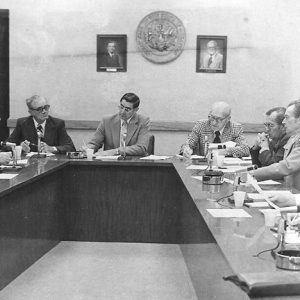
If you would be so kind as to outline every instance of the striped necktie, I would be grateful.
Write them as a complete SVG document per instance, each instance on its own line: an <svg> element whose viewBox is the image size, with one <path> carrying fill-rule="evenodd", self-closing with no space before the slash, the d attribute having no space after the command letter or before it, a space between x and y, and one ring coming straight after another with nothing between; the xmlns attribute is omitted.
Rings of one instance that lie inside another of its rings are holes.
<svg viewBox="0 0 300 300"><path fill-rule="evenodd" d="M121 145L124 135L126 136L127 134L127 122L125 120L121 120L121 124L120 135L120 147L122 147L122 143Z"/></svg>

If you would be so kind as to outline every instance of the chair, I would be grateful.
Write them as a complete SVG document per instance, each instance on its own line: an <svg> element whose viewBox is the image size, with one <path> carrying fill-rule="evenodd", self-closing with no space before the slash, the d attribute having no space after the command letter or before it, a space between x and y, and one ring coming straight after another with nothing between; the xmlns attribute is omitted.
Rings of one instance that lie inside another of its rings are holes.
<svg viewBox="0 0 300 300"><path fill-rule="evenodd" d="M147 151L148 155L154 154L154 149L155 137L154 135L150 135L148 145Z"/></svg>

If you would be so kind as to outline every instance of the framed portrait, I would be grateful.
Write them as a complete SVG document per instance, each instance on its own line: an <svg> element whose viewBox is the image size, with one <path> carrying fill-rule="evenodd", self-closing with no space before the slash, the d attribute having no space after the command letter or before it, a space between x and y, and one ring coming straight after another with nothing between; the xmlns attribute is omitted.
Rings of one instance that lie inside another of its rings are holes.
<svg viewBox="0 0 300 300"><path fill-rule="evenodd" d="M196 64L196 72L213 73L226 73L227 46L227 36L210 36L198 35L197 38Z"/></svg>
<svg viewBox="0 0 300 300"><path fill-rule="evenodd" d="M97 72L127 72L127 35L97 35Z"/></svg>

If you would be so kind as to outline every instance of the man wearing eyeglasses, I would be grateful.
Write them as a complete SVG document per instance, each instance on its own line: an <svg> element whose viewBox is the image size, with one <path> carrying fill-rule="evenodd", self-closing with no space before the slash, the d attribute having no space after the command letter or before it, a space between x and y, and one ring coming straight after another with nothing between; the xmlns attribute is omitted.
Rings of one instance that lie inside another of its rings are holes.
<svg viewBox="0 0 300 300"><path fill-rule="evenodd" d="M65 127L65 123L63 120L49 116L50 105L48 103L46 98L38 95L35 95L25 100L26 102L30 116L18 119L17 122L16 127L7 140L7 141L22 145L22 150L26 153L31 151L35 152L37 151L38 135L41 135L41 152L62 153L70 151L75 151L75 148L71 138L67 133Z"/></svg>
<svg viewBox="0 0 300 300"><path fill-rule="evenodd" d="M235 122L231 121L231 107L225 102L220 101L213 104L207 120L199 120L194 127L188 137L186 143L182 147L182 152L184 156L189 158L193 154L204 155L205 141L207 136L207 142L212 143L219 143L234 142L234 146L228 148L223 152L227 156L240 157L249 156L249 148L244 137L242 125Z"/></svg>
<svg viewBox="0 0 300 300"><path fill-rule="evenodd" d="M120 143L122 132L126 133L126 151L125 155L134 156L143 156L147 154L147 150L149 139L150 118L137 114L139 108L140 100L138 96L133 93L127 93L122 96L118 109L118 113L114 115L105 117L103 119L100 123L90 142L88 143L87 147L93 149L96 155L117 155L121 154L124 155L123 150ZM96 152L103 146L104 151L100 152Z"/></svg>
<svg viewBox="0 0 300 300"><path fill-rule="evenodd" d="M255 143L250 150L251 155L253 164L260 166L267 166L283 159L284 153L284 146L287 142L289 138L289 134L287 134L284 126L282 123L284 119L284 115L286 110L284 107L276 107L267 111L265 115L266 121L264 124L266 129L266 131L258 134Z"/></svg>
<svg viewBox="0 0 300 300"><path fill-rule="evenodd" d="M284 155L283 159L276 163L258 169L253 171L254 177L259 181L271 179L275 180L284 178L289 188L293 188L300 189L300 100L297 100L290 103L287 108L285 114L283 122L287 133L290 137L288 141L284 147Z"/></svg>

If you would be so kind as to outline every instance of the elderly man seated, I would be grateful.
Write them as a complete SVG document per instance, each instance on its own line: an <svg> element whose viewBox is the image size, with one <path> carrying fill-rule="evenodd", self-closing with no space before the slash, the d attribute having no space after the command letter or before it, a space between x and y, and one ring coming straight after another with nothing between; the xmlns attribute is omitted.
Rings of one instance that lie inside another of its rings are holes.
<svg viewBox="0 0 300 300"><path fill-rule="evenodd" d="M231 121L231 107L225 102L220 101L213 104L208 116L208 119L200 120L198 121L187 138L186 143L182 147L182 152L185 157L190 157L193 153L201 155L204 155L205 143L206 141L210 143L223 143L231 141L234 142L231 147L227 147L224 154L228 156L238 157L249 156L249 148L243 134L243 128L241 124Z"/></svg>

